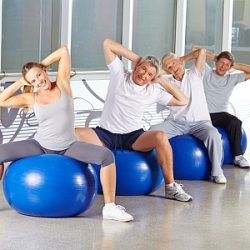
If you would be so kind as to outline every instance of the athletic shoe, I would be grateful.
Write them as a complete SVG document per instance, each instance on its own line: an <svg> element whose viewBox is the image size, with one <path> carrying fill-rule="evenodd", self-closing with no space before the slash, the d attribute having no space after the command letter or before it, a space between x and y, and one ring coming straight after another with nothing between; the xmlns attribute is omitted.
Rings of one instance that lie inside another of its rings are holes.
<svg viewBox="0 0 250 250"><path fill-rule="evenodd" d="M226 184L227 182L227 180L223 173L217 176L213 176L212 179L213 182L219 184Z"/></svg>
<svg viewBox="0 0 250 250"><path fill-rule="evenodd" d="M193 198L183 190L182 185L183 184L173 183L173 185L165 185L165 197L169 199L172 199L180 201L185 202L191 201Z"/></svg>
<svg viewBox="0 0 250 250"><path fill-rule="evenodd" d="M132 216L126 212L125 208L119 205L112 204L114 205L110 206L104 206L102 211L103 219L113 220L125 222L128 222L133 220L133 216Z"/></svg>
<svg viewBox="0 0 250 250"><path fill-rule="evenodd" d="M249 168L250 166L250 165L247 160L242 156L244 155L238 155L240 156L236 156L234 160L234 165L239 167L242 168Z"/></svg>

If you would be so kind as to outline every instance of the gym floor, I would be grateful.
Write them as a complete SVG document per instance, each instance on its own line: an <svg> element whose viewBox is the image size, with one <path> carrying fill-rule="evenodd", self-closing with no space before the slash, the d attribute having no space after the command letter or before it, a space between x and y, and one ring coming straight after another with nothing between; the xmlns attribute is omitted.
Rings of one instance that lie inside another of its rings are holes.
<svg viewBox="0 0 250 250"><path fill-rule="evenodd" d="M143 249L172 250L198 250L213 249L220 250L250 249L250 170L243 170L227 164L224 169L229 184L223 185L214 184L208 181L181 181L184 185L186 190L195 198L191 203L185 203L164 199L164 186L149 196L117 197L117 204L124 205L135 219L132 223L126 223L103 220L101 214L103 203L102 196L98 195L92 207L81 216L72 218L41 218L25 216L17 213L6 202L1 189L0 206L0 250L7 250L78 250L99 249L106 250L134 249L139 250Z"/></svg>

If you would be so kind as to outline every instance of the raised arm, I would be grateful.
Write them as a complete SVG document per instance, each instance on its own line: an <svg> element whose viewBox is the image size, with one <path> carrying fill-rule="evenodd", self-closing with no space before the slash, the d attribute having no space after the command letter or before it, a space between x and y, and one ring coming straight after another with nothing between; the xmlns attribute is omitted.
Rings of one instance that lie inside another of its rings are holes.
<svg viewBox="0 0 250 250"><path fill-rule="evenodd" d="M206 59L211 61L215 62L216 58L216 56L213 52L206 50ZM196 46L192 46L192 51L196 51L202 49L201 47Z"/></svg>
<svg viewBox="0 0 250 250"><path fill-rule="evenodd" d="M161 76L156 79L159 84L169 93L173 96L169 103L168 102L168 106L183 106L188 104L189 100L183 93L172 84L168 81L162 76Z"/></svg>
<svg viewBox="0 0 250 250"><path fill-rule="evenodd" d="M46 67L54 63L54 62L58 62L60 64L58 64L57 83L58 85L63 87L64 88L68 88L68 86L70 82L70 78L71 62L70 56L67 47L62 47L52 53L44 59L41 63L42 64Z"/></svg>
<svg viewBox="0 0 250 250"><path fill-rule="evenodd" d="M14 95L19 89L28 84L23 78L21 78L7 88L0 94L0 105L1 107L16 108L30 107L33 105L34 99L34 94L32 93L24 93L16 95Z"/></svg>
<svg viewBox="0 0 250 250"><path fill-rule="evenodd" d="M238 63L234 63L233 68L237 70L243 71L245 74L245 80L246 80L250 79L250 65Z"/></svg>
<svg viewBox="0 0 250 250"><path fill-rule="evenodd" d="M103 45L104 56L106 64L110 64L115 58L116 56L120 56L124 57L133 62L136 62L140 60L140 56L139 56L119 43L111 39L108 38L104 40Z"/></svg>
<svg viewBox="0 0 250 250"><path fill-rule="evenodd" d="M195 61L195 65L197 69L200 73L201 74L203 73L205 64L206 56L206 50L202 48L196 50L194 50L187 54L179 58L185 63L187 63L186 62L194 59Z"/></svg>

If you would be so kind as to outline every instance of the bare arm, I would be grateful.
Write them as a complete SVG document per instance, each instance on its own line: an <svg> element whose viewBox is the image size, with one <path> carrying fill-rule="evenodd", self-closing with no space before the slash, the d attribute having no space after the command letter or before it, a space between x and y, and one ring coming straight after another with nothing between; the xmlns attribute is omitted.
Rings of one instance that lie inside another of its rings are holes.
<svg viewBox="0 0 250 250"><path fill-rule="evenodd" d="M52 53L40 63L47 67L55 62L59 62L58 68L57 79L57 84L62 87L64 88L62 89L68 90L69 86L68 86L70 81L70 77L71 61L68 49L65 47L63 47L57 50Z"/></svg>
<svg viewBox="0 0 250 250"><path fill-rule="evenodd" d="M250 79L250 65L237 63L234 63L233 68L237 70L243 71L245 74L245 80L246 80Z"/></svg>
<svg viewBox="0 0 250 250"><path fill-rule="evenodd" d="M0 106L3 107L14 108L29 107L33 105L34 99L34 94L32 93L24 93L14 96L14 95L16 92L17 91L25 85L28 84L23 78L21 78L4 90L0 95Z"/></svg>
<svg viewBox="0 0 250 250"><path fill-rule="evenodd" d="M202 74L203 70L204 71L206 56L206 50L202 48L195 50L187 54L182 57L180 57L180 61L181 59L185 64L188 61L195 59L195 65L198 71Z"/></svg>
<svg viewBox="0 0 250 250"><path fill-rule="evenodd" d="M103 48L104 56L106 64L109 64L114 60L116 56L122 56L133 62L135 62L139 61L140 58L141 57L136 54L119 43L115 41L108 38L104 40L103 44Z"/></svg>
<svg viewBox="0 0 250 250"><path fill-rule="evenodd" d="M206 50L206 59L210 60L211 61L215 62L216 58L216 55L210 51ZM193 46L192 49L192 51L196 51L201 49L201 47L195 46Z"/></svg>
<svg viewBox="0 0 250 250"><path fill-rule="evenodd" d="M189 98L188 98L170 82L163 78L165 77L161 76L160 77L156 79L165 90L173 96L173 97L167 105L170 106L183 106L188 104L189 100Z"/></svg>

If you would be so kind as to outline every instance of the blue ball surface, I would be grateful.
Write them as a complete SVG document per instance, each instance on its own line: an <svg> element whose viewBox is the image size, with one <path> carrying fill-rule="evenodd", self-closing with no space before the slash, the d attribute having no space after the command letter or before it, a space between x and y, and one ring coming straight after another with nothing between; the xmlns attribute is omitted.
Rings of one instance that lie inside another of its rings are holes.
<svg viewBox="0 0 250 250"><path fill-rule="evenodd" d="M217 129L221 135L222 137L223 149L224 153L224 157L223 164L233 164L233 157L231 148L231 144L229 140L229 138L226 131L223 129L219 127L217 127ZM247 145L247 137L245 132L243 128L242 129L241 145L243 153L245 153Z"/></svg>
<svg viewBox="0 0 250 250"><path fill-rule="evenodd" d="M66 217L75 216L87 210L92 204L96 196L97 188L96 176L94 170L86 164L65 156L53 154L47 154L43 155L38 155L25 158L16 161L11 164L6 171L3 182L3 189L5 197L10 206L20 213L26 215L42 217Z"/></svg>
<svg viewBox="0 0 250 250"><path fill-rule="evenodd" d="M126 150L116 150L114 152L116 164L116 195L143 195L148 194L158 189L162 185L163 181L163 177L160 165L158 164L155 151L147 152L146 153ZM96 165L93 165L99 179L98 184L98 193L102 192L100 181L100 166Z"/></svg>
<svg viewBox="0 0 250 250"><path fill-rule="evenodd" d="M174 178L178 180L202 180L209 179L211 170L211 164L209 160L207 150L202 141L201 141L193 136L189 135L182 135L173 137L169 140L172 147L173 153Z"/></svg>

